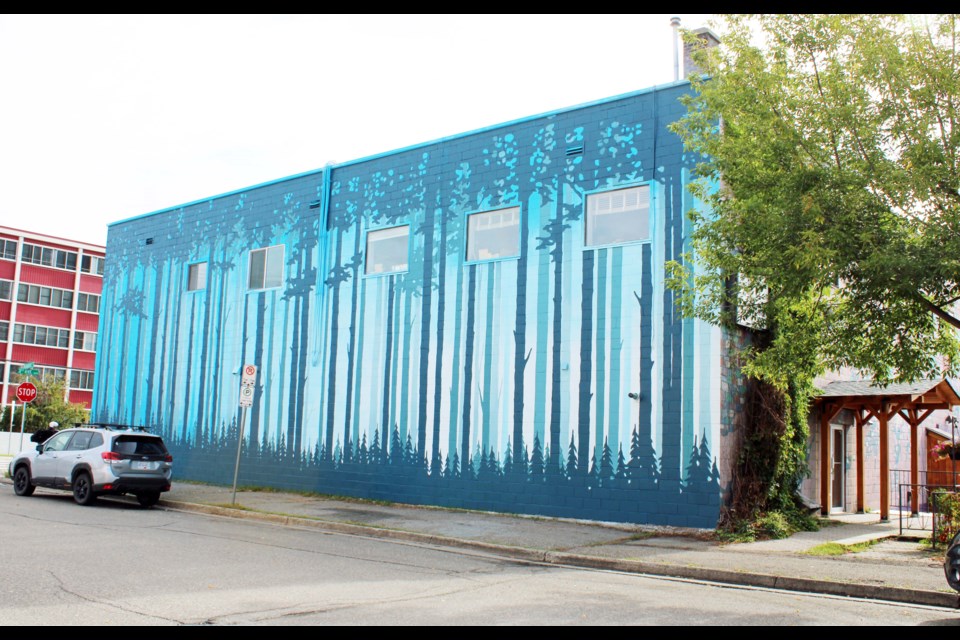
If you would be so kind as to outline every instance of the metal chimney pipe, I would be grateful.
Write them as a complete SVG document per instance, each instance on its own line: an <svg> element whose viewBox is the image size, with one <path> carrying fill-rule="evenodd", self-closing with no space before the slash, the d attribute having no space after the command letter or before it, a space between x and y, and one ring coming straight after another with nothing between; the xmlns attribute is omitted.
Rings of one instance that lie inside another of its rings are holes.
<svg viewBox="0 0 960 640"><path fill-rule="evenodd" d="M679 60L679 34L680 18L675 16L671 18L670 23L673 31L674 82L680 79Z"/></svg>

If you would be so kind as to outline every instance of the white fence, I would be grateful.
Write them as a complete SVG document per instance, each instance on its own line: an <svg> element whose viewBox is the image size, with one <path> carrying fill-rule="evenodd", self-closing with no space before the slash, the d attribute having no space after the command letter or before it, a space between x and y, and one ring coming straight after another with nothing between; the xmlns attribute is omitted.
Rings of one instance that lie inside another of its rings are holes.
<svg viewBox="0 0 960 640"><path fill-rule="evenodd" d="M19 431L19 423L12 434L9 431L9 425L3 425L3 429L0 433L0 456L5 455L14 455L18 453L22 450L29 450L37 445L30 440L32 434L28 433L23 433L21 445L21 435Z"/></svg>

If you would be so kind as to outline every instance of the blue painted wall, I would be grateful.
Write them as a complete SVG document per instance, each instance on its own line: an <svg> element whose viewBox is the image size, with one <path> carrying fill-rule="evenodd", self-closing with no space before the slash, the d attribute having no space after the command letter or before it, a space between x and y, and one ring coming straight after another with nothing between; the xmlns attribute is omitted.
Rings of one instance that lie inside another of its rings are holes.
<svg viewBox="0 0 960 640"><path fill-rule="evenodd" d="M247 418L240 482L406 502L602 520L700 527L715 527L720 509L721 346L720 331L676 314L672 293L664 288L664 262L688 250L686 210L696 205L685 188L696 160L665 127L684 113L677 98L690 87L682 82L498 126L308 173L113 224L109 228L93 411L95 419L149 424L170 442L178 477L230 483L235 457L241 364L254 363L261 371ZM587 193L642 183L651 186L650 241L584 250L584 201ZM522 213L520 256L502 261L464 263L467 213L518 205ZM410 225L410 268L401 274L364 276L365 233L399 224ZM263 291L246 290L249 250L281 244L286 265L283 286ZM185 290L189 264L208 262L208 287L195 293Z"/></svg>

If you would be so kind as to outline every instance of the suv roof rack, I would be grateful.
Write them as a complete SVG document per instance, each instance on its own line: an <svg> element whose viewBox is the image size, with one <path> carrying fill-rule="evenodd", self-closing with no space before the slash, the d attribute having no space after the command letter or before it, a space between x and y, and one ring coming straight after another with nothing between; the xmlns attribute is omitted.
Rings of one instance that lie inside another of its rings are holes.
<svg viewBox="0 0 960 640"><path fill-rule="evenodd" d="M113 431L130 431L147 432L150 430L147 427L139 425L131 425L115 423L99 422L92 422L78 426L105 429Z"/></svg>

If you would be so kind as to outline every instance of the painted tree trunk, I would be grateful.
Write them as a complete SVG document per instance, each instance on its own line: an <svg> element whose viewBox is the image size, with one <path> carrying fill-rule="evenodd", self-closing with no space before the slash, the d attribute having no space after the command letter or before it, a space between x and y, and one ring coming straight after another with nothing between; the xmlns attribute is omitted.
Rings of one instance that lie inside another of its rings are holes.
<svg viewBox="0 0 960 640"><path fill-rule="evenodd" d="M621 362L623 341L621 333L622 297L622 275L623 249L619 247L612 250L611 278L610 325L610 372L608 405L609 409L609 425L607 438L612 449L620 449L622 442L620 438L621 374Z"/></svg>
<svg viewBox="0 0 960 640"><path fill-rule="evenodd" d="M520 221L520 254L517 266L517 277L516 281L517 301L514 335L515 344L514 357L513 420L513 458L518 459L522 455L523 447L523 430L524 396L525 387L524 382L525 371L529 356L526 352L526 298L529 230L528 225L529 213L521 212ZM551 473L559 468L551 466Z"/></svg>
<svg viewBox="0 0 960 640"><path fill-rule="evenodd" d="M471 466L470 434L471 428L471 404L474 343L475 336L476 278L476 265L469 265L468 270L469 274L467 312L467 321L465 341L464 366L464 383L462 417L461 448L460 464L463 478L470 478Z"/></svg>
<svg viewBox="0 0 960 640"><path fill-rule="evenodd" d="M419 359L419 385L418 432L417 439L418 447L422 450L426 442L426 432L428 417L427 407L428 403L427 395L428 389L431 319L432 303L434 234L433 225L433 216L428 214L425 207L425 218L423 226L424 239L423 258L423 272L421 288L422 304L421 319L421 337Z"/></svg>
<svg viewBox="0 0 960 640"><path fill-rule="evenodd" d="M296 373L299 369L299 363L302 356L301 351L300 339L301 335L300 326L301 317L300 307L303 303L301 296L294 296L294 314L292 336L290 351L290 370L293 374L288 395L288 399L285 443L288 455L292 450L296 427L295 423L297 406L299 402L299 386L296 381Z"/></svg>
<svg viewBox="0 0 960 640"><path fill-rule="evenodd" d="M595 348L595 392L592 396L598 399L594 409L595 415L593 422L595 426L594 432L595 442L594 448L597 456L603 461L603 446L608 446L611 458L616 445L616 440L611 442L609 438L605 439L606 411L605 401L606 393L606 351L609 346L605 338L607 334L607 300L606 296L608 249L601 249L596 252L596 260L595 269L597 273L595 289L597 298L596 307L596 330L592 340L596 341Z"/></svg>
<svg viewBox="0 0 960 640"><path fill-rule="evenodd" d="M447 212L443 211L440 214L440 230L441 246L439 252L437 307L437 343L435 359L433 411L433 426L432 453L430 463L430 468L439 470L442 464L440 449L440 432L442 409L442 373L443 369L445 304L447 236ZM424 454L425 445L421 444L421 458Z"/></svg>
<svg viewBox="0 0 960 640"><path fill-rule="evenodd" d="M156 365L155 361L158 352L156 348L162 297L163 285L162 277L163 272L159 264L154 266L154 290L150 336L150 344L152 348L149 351L147 361L146 393L145 406L147 414L146 423L152 427L156 420L153 414L154 372ZM160 354L166 353L161 347Z"/></svg>
<svg viewBox="0 0 960 640"><path fill-rule="evenodd" d="M578 466L582 473L589 466L591 459L596 459L596 454L590 448L590 430L591 424L590 415L593 357L593 321L594 267L595 251L590 250L583 252L583 283L581 309L580 373L578 431L579 455Z"/></svg>
<svg viewBox="0 0 960 640"><path fill-rule="evenodd" d="M200 359L199 376L198 401L195 441L199 447L203 443L204 428L213 426L204 424L204 415L206 396L206 387L209 339L210 335L210 312L212 305L212 288L208 282L204 293L205 299L202 326L202 343ZM262 331L258 331L258 340L259 342ZM262 328L262 323L258 324Z"/></svg>
<svg viewBox="0 0 960 640"><path fill-rule="evenodd" d="M170 287L166 287L165 295L163 331L160 341L159 358L159 370L156 377L158 390L156 398L159 405L163 397L165 386L166 349L169 330L169 321L171 305L169 301L169 291ZM152 398L148 403L148 407L154 412L150 422L161 426L161 435L170 436L166 431L167 423L163 416L163 412L160 406L154 408ZM168 261L164 263L164 270L168 275L165 279L169 282L169 273L172 269L171 263ZM152 378L148 383L148 390L152 390L154 386ZM159 318L159 302L155 312ZM161 275L161 284L164 279ZM150 370L152 375L154 367ZM156 344L155 338L152 344Z"/></svg>
<svg viewBox="0 0 960 640"><path fill-rule="evenodd" d="M188 365L185 377L182 426L181 440L188 443L190 434L190 422L189 417L190 413L191 385L191 374L193 367L193 355L196 300L190 300L190 316L189 323L190 327L188 335L188 350L186 360Z"/></svg>
<svg viewBox="0 0 960 640"><path fill-rule="evenodd" d="M176 355L180 347L180 319L182 315L181 303L182 299L179 293L179 287L172 287L174 301L169 307L174 310L173 315L174 321L172 350L173 354L170 376L166 386L173 390L167 393L168 401L166 414L170 437L173 438L175 433L175 409L176 387L179 359ZM177 278L171 281L180 282L183 276L182 267L177 266Z"/></svg>
<svg viewBox="0 0 960 640"><path fill-rule="evenodd" d="M455 427L460 406L460 367L462 323L462 303L464 272L458 263L456 271L456 288L453 308L455 311L454 332L451 373L450 394L450 427L448 437L447 462L448 467L452 464L451 459L455 457L458 446L457 439L458 431Z"/></svg>
<svg viewBox="0 0 960 640"><path fill-rule="evenodd" d="M400 370L399 417L399 435L402 440L407 439L409 426L408 422L410 370L409 361L413 321L411 317L412 311L412 296L410 287L402 287L404 298L403 325L403 332L401 352L403 356L403 365ZM409 274L404 277L409 278Z"/></svg>
<svg viewBox="0 0 960 640"><path fill-rule="evenodd" d="M330 328L329 334L330 348L328 363L328 383L326 429L326 434L324 440L326 444L326 456L328 460L332 458L332 453L334 437L334 421L337 395L336 390L339 327L340 301L340 282L339 278L342 240L343 233L342 228L338 226L335 238L335 251L334 266L331 271L330 280L331 295Z"/></svg>
<svg viewBox="0 0 960 640"><path fill-rule="evenodd" d="M355 432L351 433L352 429L354 369L358 357L356 339L357 335L358 309L358 295L360 283L360 272L362 260L360 260L360 232L358 227L354 232L354 256L352 260L352 273L351 320L349 330L349 339L347 365L347 374L345 397L344 441L358 442Z"/></svg>
<svg viewBox="0 0 960 640"><path fill-rule="evenodd" d="M493 392L492 371L494 333L493 326L495 285L496 281L496 265L492 263L487 265L486 314L484 336L484 352L483 359L484 365L482 385L483 393L481 399L482 426L481 449L484 453L491 448L491 409Z"/></svg>
<svg viewBox="0 0 960 640"><path fill-rule="evenodd" d="M389 405L391 382L391 359L393 347L393 323L395 288L395 276L391 275L389 279L386 326L389 328L386 337L384 375L381 428L381 436L380 440L382 444L381 460L384 464L388 461L388 450L390 418Z"/></svg>
<svg viewBox="0 0 960 640"><path fill-rule="evenodd" d="M365 322L362 320L365 318L366 294L366 280L361 280L360 291L360 301L359 318L360 322L358 331L356 363L363 363L363 354ZM358 439L360 430L359 415L361 398L362 378L363 367L357 367L355 375L355 387L356 389L353 400L354 404L353 409L353 423L352 427L354 435L354 439Z"/></svg>
<svg viewBox="0 0 960 640"><path fill-rule="evenodd" d="M561 368L562 328L562 297L563 243L562 230L557 235L557 240L553 250L554 276L552 351L552 390L550 404L550 435L551 453L549 463L550 467L559 467L561 447L559 445L560 440ZM558 221L562 219L563 213L562 200L558 205L557 211ZM581 441L579 445L581 456L581 462L585 443ZM582 463L580 469L585 474Z"/></svg>

